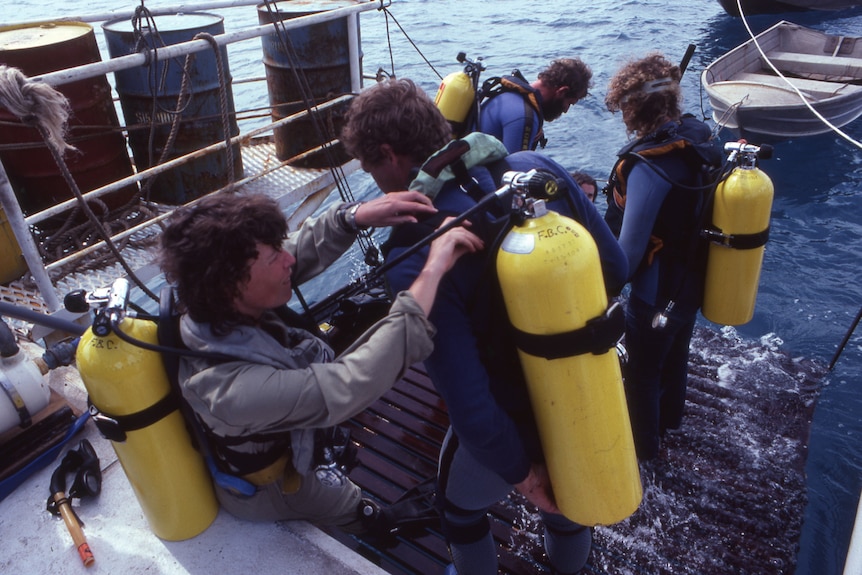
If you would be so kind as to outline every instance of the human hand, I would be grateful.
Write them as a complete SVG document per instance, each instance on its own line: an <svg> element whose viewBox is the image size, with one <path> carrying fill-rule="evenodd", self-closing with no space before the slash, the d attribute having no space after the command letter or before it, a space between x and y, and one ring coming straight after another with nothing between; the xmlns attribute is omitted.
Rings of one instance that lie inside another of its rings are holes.
<svg viewBox="0 0 862 575"><path fill-rule="evenodd" d="M533 463L531 467L529 474L523 481L515 485L516 490L524 496L529 502L533 504L541 510L549 513L560 514L561 510L557 507L553 493L547 468L544 464Z"/></svg>
<svg viewBox="0 0 862 575"><path fill-rule="evenodd" d="M453 227L431 242L429 254L424 269L434 269L441 275L448 271L462 255L479 251L484 248L484 242L478 236L467 229L470 225L469 221L464 221L462 225ZM446 226L453 218L449 217L444 220L440 227Z"/></svg>
<svg viewBox="0 0 862 575"><path fill-rule="evenodd" d="M356 224L361 227L372 227L390 226L405 223L416 223L418 215L435 214L437 210L427 196L417 191L402 191L389 193L361 204L355 213Z"/></svg>
<svg viewBox="0 0 862 575"><path fill-rule="evenodd" d="M451 228L435 239L431 244L428 257L420 273L414 281L409 290L422 308L426 315L430 313L440 281L445 274L462 255L483 249L484 243L480 238L462 225ZM453 218L446 218L442 225L444 226ZM464 223L469 226L469 221Z"/></svg>

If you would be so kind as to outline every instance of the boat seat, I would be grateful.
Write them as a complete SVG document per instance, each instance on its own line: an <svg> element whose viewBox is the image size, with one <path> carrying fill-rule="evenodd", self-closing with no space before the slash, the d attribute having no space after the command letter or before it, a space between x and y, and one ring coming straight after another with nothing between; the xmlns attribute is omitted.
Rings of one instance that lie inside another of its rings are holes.
<svg viewBox="0 0 862 575"><path fill-rule="evenodd" d="M770 61L780 70L784 73L789 73L801 75L815 75L835 81L849 81L862 79L862 57L853 57L822 55L812 55L803 53L774 51L768 54Z"/></svg>
<svg viewBox="0 0 862 575"><path fill-rule="evenodd" d="M787 78L790 82L805 94L818 99L845 93L862 89L862 86L856 86L833 82L796 78ZM785 80L775 75L745 72L734 75L734 80L756 83L792 90Z"/></svg>

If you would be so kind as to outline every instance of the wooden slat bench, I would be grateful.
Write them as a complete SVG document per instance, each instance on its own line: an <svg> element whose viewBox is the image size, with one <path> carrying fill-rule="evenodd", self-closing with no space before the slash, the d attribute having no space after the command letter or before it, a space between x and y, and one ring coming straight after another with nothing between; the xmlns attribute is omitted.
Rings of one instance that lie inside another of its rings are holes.
<svg viewBox="0 0 862 575"><path fill-rule="evenodd" d="M823 55L813 55L801 53L773 51L768 53L769 60L782 72L800 75L822 75L832 77L837 81L844 81L859 80L862 76L862 58L854 57Z"/></svg>
<svg viewBox="0 0 862 575"><path fill-rule="evenodd" d="M850 91L855 91L862 90L862 86L854 86L841 83L792 77L788 78L792 84L802 91L818 99L846 93ZM791 90L786 81L776 75L756 73L740 73L734 76L734 80L763 84Z"/></svg>
<svg viewBox="0 0 862 575"><path fill-rule="evenodd" d="M808 432L821 370L817 365L734 340L698 327L693 342L684 428L667 434L660 459L642 464L641 475L645 495L641 506L631 517L616 524L594 528L592 552L584 572L593 575L700 575L704 573L788 573L793 571L805 499L805 459ZM434 477L438 450L448 424L445 406L421 366L415 366L386 395L348 423L353 438L360 446L360 465L350 475L370 496L384 503L392 503L408 490ZM516 494L494 506L490 514L502 575L546 575L549 571L542 547L541 527L533 508ZM346 535L333 528L328 533L394 575L442 575L450 557L437 523L407 532L388 544ZM741 377L726 379L718 374L728 366ZM758 358L767 353L769 361L750 361L752 350Z"/></svg>

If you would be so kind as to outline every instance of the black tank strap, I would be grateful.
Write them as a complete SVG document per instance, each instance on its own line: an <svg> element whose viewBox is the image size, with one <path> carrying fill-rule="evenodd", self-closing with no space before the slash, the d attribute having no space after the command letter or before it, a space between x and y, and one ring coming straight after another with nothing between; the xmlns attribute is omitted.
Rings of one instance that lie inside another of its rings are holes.
<svg viewBox="0 0 862 575"><path fill-rule="evenodd" d="M605 313L588 321L584 327L565 333L546 335L531 334L520 330L513 326L516 346L522 351L530 355L547 359L556 359L589 353L600 355L613 348L622 337L625 329L625 315L622 307L618 302L614 302L608 308Z"/></svg>
<svg viewBox="0 0 862 575"><path fill-rule="evenodd" d="M715 244L735 249L744 250L759 248L767 243L769 235L769 226L761 232L750 234L727 234L716 228L708 228L701 231L701 237Z"/></svg>
<svg viewBox="0 0 862 575"><path fill-rule="evenodd" d="M125 442L127 432L142 429L156 423L181 407L174 392L170 392L161 399L147 408L131 414L123 415L115 415L104 412L94 405L88 396L88 407L90 414L98 429L107 439L117 442Z"/></svg>

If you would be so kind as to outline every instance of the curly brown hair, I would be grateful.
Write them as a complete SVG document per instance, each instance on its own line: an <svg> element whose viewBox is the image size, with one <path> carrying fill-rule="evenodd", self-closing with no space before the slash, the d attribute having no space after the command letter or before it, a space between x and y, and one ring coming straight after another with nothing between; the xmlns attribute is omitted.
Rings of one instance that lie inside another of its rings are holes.
<svg viewBox="0 0 862 575"><path fill-rule="evenodd" d="M605 103L610 112L622 111L624 122L629 133L643 136L650 133L667 121L679 119L681 112L682 95L679 83L682 75L679 67L671 62L659 52L653 52L642 58L631 60L621 67L609 83ZM663 78L668 78L673 81L664 89L649 92L643 89L646 83Z"/></svg>
<svg viewBox="0 0 862 575"><path fill-rule="evenodd" d="M419 165L431 155L446 145L452 138L451 127L427 94L408 78L381 82L354 98L348 110L341 134L341 140L350 155L371 166L378 164L383 157L380 149L383 144L388 144L396 154L407 155Z"/></svg>
<svg viewBox="0 0 862 575"><path fill-rule="evenodd" d="M279 249L287 234L287 222L277 203L264 195L245 195L230 193L207 196L193 205L178 209L171 217L162 235L159 262L168 282L175 286L181 311L187 312L194 321L210 323L214 333L224 335L237 325L251 323L251 319L238 312L233 305L241 284L249 279L251 262L258 256L257 242Z"/></svg>
<svg viewBox="0 0 862 575"><path fill-rule="evenodd" d="M553 60L547 68L538 74L538 79L552 90L564 86L569 87L568 97L580 100L586 97L591 86L592 72L589 66L578 58L565 58Z"/></svg>

